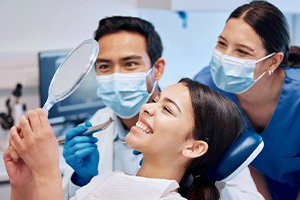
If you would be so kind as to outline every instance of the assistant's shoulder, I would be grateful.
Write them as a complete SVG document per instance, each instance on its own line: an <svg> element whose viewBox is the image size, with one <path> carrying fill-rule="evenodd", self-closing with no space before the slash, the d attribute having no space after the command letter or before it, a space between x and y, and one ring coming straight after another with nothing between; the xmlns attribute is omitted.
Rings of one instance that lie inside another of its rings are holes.
<svg viewBox="0 0 300 200"><path fill-rule="evenodd" d="M215 90L218 90L216 86L213 81L210 70L210 66L206 66L208 67L205 67L199 72L195 75L193 79L194 79L194 80L206 85Z"/></svg>
<svg viewBox="0 0 300 200"><path fill-rule="evenodd" d="M204 83L205 83L204 81L208 79L210 79L211 75L210 71L210 67L208 66L205 67L199 72L195 75L193 79L199 82Z"/></svg>
<svg viewBox="0 0 300 200"><path fill-rule="evenodd" d="M285 67L284 69L286 74L286 78L299 82L300 82L300 68Z"/></svg>

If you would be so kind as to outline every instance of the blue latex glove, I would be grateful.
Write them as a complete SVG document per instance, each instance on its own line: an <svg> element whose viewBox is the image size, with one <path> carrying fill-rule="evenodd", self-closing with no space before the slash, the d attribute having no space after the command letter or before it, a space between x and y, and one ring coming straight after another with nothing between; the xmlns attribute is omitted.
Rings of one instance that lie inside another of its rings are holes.
<svg viewBox="0 0 300 200"><path fill-rule="evenodd" d="M99 140L91 135L79 135L89 128L91 124L88 120L84 125L80 125L73 128L66 133L66 137L63 150L63 155L65 159L67 164L68 164L73 168L75 172L72 176L71 179L73 183L79 186L83 186L90 182L93 177L98 174L99 151L98 151L96 142Z"/></svg>
<svg viewBox="0 0 300 200"><path fill-rule="evenodd" d="M136 150L133 150L133 154L136 155L142 154L141 153L141 152ZM142 165L143 159L144 158L142 158L139 163L140 167Z"/></svg>

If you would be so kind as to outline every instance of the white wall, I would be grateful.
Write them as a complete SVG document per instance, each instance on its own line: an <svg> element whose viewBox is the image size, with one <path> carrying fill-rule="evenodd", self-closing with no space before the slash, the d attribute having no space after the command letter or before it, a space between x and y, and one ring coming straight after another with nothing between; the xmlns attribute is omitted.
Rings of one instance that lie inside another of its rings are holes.
<svg viewBox="0 0 300 200"><path fill-rule="evenodd" d="M6 111L4 103L14 87L19 82L23 83L24 88L22 100L27 104L28 108L34 108L39 106L38 89L38 68L37 55L38 51L47 50L68 49L74 47L87 38L91 38L98 25L98 21L105 16L120 15L136 15L136 0L87 0L83 1L75 0L53 0L49 1L31 0L22 0L8 1L0 0L0 23L1 27L0 36L0 112Z"/></svg>
<svg viewBox="0 0 300 200"><path fill-rule="evenodd" d="M227 10L211 11L213 10L191 11L187 11L187 28L182 28L182 20L175 10L137 8L136 3L140 0L88 0L84 1L74 0L66 0L62 1L56 0L49 1L29 0L25 1L19 0L14 1L0 1L0 22L1 26L0 37L0 112L6 111L4 106L4 102L10 94L16 83L20 82L24 85L24 90L22 99L27 105L29 109L39 106L38 87L38 73L37 52L44 50L68 49L74 47L86 38L92 37L100 19L106 16L119 15L126 15L139 16L148 20L154 24L163 41L164 47L163 55L167 63L165 74L159 83L163 88L172 83L176 82L182 77L186 76L191 78L200 70L209 63L211 57L211 53L216 43L218 34L220 33L231 10ZM291 26L293 31L300 32L300 18L298 15L288 16L289 21L296 23ZM292 38L294 44L300 44L300 40L295 33Z"/></svg>
<svg viewBox="0 0 300 200"><path fill-rule="evenodd" d="M182 27L182 21L177 12L168 10L148 9L139 9L139 16L152 22L156 28L162 39L164 47L163 57L166 59L166 66L165 73L161 81L159 81L159 85L163 88L173 83L178 82L181 77L189 77L191 78L204 67L208 65L211 57L212 51L217 42L217 38L224 26L229 13L230 12L187 12L187 28Z"/></svg>
<svg viewBox="0 0 300 200"><path fill-rule="evenodd" d="M178 81L181 77L188 77L193 78L201 69L209 64L212 54L212 52L216 44L218 37L222 30L228 17L232 10L221 11L223 10L215 11L210 10L194 11L187 11L187 28L182 27L183 22L176 11L163 9L150 9L142 8L138 10L139 16L152 22L156 28L162 39L164 47L163 57L166 59L166 66L165 73L161 81L159 81L159 85L163 88ZM284 13L290 25L291 37L291 44L296 45L300 45L300 36L296 33L300 33L300 15L296 14Z"/></svg>

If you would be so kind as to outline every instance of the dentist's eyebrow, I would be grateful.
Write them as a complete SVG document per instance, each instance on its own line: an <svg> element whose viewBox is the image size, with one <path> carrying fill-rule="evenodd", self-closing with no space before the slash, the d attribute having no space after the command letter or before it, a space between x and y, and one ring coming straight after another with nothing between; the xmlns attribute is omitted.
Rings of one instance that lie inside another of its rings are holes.
<svg viewBox="0 0 300 200"><path fill-rule="evenodd" d="M112 62L108 59L104 59L98 58L96 59L96 63L100 63L101 62L106 63L110 63Z"/></svg>
<svg viewBox="0 0 300 200"><path fill-rule="evenodd" d="M172 99L165 97L163 100L166 102L168 102L172 104L178 109L179 113L181 113L181 109L180 108L176 103L176 101L175 103Z"/></svg>
<svg viewBox="0 0 300 200"><path fill-rule="evenodd" d="M129 56L122 58L122 60L127 61L128 60L132 60L136 59L137 60L141 60L142 58L142 56L136 55L131 55L133 56Z"/></svg>

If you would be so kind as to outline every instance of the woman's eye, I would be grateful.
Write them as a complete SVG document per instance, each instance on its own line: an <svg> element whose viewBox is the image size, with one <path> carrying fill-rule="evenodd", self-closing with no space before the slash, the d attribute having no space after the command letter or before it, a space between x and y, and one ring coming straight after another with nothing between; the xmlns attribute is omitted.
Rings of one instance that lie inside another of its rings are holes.
<svg viewBox="0 0 300 200"><path fill-rule="evenodd" d="M163 106L163 109L169 113L172 114L171 110L166 106Z"/></svg>

